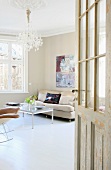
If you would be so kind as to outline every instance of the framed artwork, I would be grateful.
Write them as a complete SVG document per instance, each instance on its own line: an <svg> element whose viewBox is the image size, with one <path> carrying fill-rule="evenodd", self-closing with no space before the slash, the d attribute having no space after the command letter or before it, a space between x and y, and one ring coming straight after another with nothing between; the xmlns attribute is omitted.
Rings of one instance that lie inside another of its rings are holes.
<svg viewBox="0 0 111 170"><path fill-rule="evenodd" d="M69 87L74 88L75 86L75 67L74 56L72 55L64 55L60 56L57 56L56 59L56 87L65 87L63 88Z"/></svg>

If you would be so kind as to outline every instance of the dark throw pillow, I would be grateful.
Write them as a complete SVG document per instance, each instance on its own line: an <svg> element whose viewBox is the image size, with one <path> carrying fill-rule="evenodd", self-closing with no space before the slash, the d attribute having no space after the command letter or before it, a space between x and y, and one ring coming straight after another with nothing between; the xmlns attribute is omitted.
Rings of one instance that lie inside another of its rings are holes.
<svg viewBox="0 0 111 170"><path fill-rule="evenodd" d="M59 103L59 101L61 94L55 94L47 93L46 98L44 102L44 103L48 103L57 104Z"/></svg>

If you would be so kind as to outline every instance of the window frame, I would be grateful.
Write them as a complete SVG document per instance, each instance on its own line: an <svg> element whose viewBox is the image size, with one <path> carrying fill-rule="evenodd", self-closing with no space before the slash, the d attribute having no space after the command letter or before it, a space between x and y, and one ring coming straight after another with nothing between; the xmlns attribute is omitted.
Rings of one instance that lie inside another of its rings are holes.
<svg viewBox="0 0 111 170"><path fill-rule="evenodd" d="M82 14L81 11L81 0L79 0L78 13L78 105L81 105L81 97L82 91L85 91L85 102L84 107L87 108L88 108L87 97L88 88L87 84L88 72L88 61L93 60L94 62L94 105L93 110L96 111L97 111L97 101L96 97L97 93L97 79L96 75L97 71L97 63L98 59L102 57L106 57L106 53L99 54L98 52L97 45L98 41L97 37L98 31L97 33L98 29L97 24L99 23L97 19L98 13L98 5L101 0L94 0L94 4L93 2L89 8L88 4L88 0L86 0L86 9ZM93 56L89 58L88 57L88 16L89 12L93 9L94 9L94 38L94 52L93 50L94 56ZM85 45L85 55L83 59L81 59L81 21L84 16L85 16L86 20L85 21L85 36L86 40ZM85 90L81 90L81 79L80 81L81 74L81 70L80 72L81 67L80 67L82 63L85 63Z"/></svg>
<svg viewBox="0 0 111 170"><path fill-rule="evenodd" d="M8 43L8 56L9 54L8 58L9 56L8 60L2 59L0 59L0 63L8 63L9 67L8 68L10 71L8 81L8 90L0 90L0 93L28 93L28 52L26 51L25 50L23 46L22 45L23 51L23 57L22 61L15 61L11 60L11 49L12 51L11 44L15 43L13 44L18 44L17 41L16 37L15 36L11 36L7 37L8 36L3 37L5 36L0 36L0 43ZM11 84L12 82L10 76L11 78L11 65L15 63L16 64L22 63L23 69L23 75L22 77L23 81L22 90L13 90L10 88L12 88Z"/></svg>

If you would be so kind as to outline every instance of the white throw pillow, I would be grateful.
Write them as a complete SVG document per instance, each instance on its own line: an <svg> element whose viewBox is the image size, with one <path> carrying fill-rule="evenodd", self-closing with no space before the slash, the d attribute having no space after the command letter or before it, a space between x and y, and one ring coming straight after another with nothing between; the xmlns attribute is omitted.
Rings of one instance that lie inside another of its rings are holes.
<svg viewBox="0 0 111 170"><path fill-rule="evenodd" d="M64 105L72 105L72 104L74 101L74 96L61 96L59 102L59 104Z"/></svg>
<svg viewBox="0 0 111 170"><path fill-rule="evenodd" d="M46 94L42 93L39 93L38 98L38 100L44 102L46 97Z"/></svg>

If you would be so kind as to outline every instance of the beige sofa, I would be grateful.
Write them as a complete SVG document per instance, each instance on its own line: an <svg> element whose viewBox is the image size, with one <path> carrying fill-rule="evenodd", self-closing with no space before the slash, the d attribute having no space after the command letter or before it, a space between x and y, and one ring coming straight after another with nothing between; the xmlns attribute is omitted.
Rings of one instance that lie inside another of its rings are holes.
<svg viewBox="0 0 111 170"><path fill-rule="evenodd" d="M72 120L70 119L75 119L74 101L74 93L73 93L70 91L60 92L60 91L44 90L40 90L38 93L38 100L36 101L36 105L43 105L50 108L53 108L53 113L55 117L68 118L66 119ZM56 94L61 94L61 96L58 104L46 103L44 103L44 102L46 98L47 93ZM51 115L50 111L49 113L46 113L44 114Z"/></svg>

